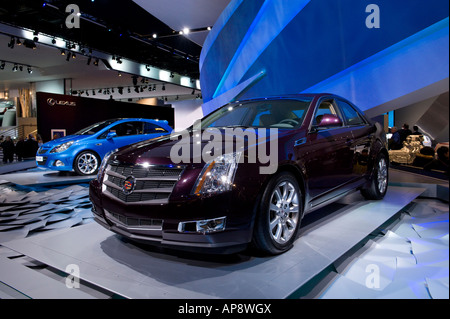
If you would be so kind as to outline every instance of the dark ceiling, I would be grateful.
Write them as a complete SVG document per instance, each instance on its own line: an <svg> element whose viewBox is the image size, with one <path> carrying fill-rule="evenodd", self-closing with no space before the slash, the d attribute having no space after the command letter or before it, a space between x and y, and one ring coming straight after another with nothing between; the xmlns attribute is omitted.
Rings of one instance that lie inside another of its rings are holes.
<svg viewBox="0 0 450 319"><path fill-rule="evenodd" d="M87 49L93 49L132 60L141 63L172 71L193 78L199 78L199 58L201 50L201 46L180 35L178 30L173 30L131 0L50 0L46 1L30 0L18 0L14 1L2 1L0 5L0 22L21 28L25 28L51 36L59 37L78 44ZM66 19L71 14L65 12L68 5L74 3L79 7L81 13L80 28L67 28ZM209 26L205 26L197 31L203 31ZM156 39L152 37L153 33L159 35Z"/></svg>

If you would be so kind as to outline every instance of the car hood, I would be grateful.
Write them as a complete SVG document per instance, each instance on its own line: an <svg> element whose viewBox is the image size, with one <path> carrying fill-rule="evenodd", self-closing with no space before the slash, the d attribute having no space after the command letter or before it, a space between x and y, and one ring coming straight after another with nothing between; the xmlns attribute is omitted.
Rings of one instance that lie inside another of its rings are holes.
<svg viewBox="0 0 450 319"><path fill-rule="evenodd" d="M43 147L47 148L56 146L71 141L78 142L85 139L89 137L89 135L71 135L67 136L50 141L43 144Z"/></svg>
<svg viewBox="0 0 450 319"><path fill-rule="evenodd" d="M171 155L173 148L180 149L181 145L176 143L181 143L182 139L187 143L184 150L189 149L189 159L188 163L184 162L182 164L204 164L203 160L196 159L192 154L199 154L192 150L203 150L206 145L211 142L208 140L201 140L193 138L193 134L201 134L205 131L184 131L182 132L173 132L172 134L141 142L136 143L119 149L114 155L115 159L122 163L135 164L165 165L172 164L180 164L173 161ZM293 130L287 130L279 129L277 135L269 135L269 131L267 128L266 133L268 137L266 141L271 142L276 136L278 140L287 138ZM224 129L220 129L222 142L222 146L218 155L225 154L230 151L226 151L224 140L233 136L226 133ZM243 152L258 145L259 139L258 131L254 130L256 134L256 143L244 143L239 145L244 145ZM237 143L235 138L233 141L233 150ZM267 151L270 149L267 146Z"/></svg>

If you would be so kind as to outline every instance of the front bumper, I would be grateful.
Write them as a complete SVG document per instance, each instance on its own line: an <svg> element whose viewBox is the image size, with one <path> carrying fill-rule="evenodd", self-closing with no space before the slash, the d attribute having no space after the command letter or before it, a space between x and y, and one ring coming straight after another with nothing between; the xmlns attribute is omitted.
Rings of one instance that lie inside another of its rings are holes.
<svg viewBox="0 0 450 319"><path fill-rule="evenodd" d="M108 229L132 240L149 244L195 252L228 254L243 250L251 240L253 220L253 204L249 197L242 198L234 192L228 192L208 198L191 197L179 202L170 201L166 204L153 205L145 204L128 204L100 193L101 188L97 180L92 180L90 184L90 198L93 204L93 211L96 222ZM180 223L212 219L226 217L226 224L224 230L208 233L201 233L180 228Z"/></svg>
<svg viewBox="0 0 450 319"><path fill-rule="evenodd" d="M38 154L36 157L36 163L38 167L45 168L53 170L62 171L71 171L73 168L73 158L72 154L64 154L64 152L58 153L52 153L48 152L43 154ZM58 162L61 165L57 165Z"/></svg>

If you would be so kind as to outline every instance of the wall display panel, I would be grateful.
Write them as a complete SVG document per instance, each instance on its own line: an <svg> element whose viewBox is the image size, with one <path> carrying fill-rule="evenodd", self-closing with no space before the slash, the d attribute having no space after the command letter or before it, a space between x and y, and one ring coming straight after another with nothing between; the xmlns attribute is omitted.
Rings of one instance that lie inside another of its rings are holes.
<svg viewBox="0 0 450 319"><path fill-rule="evenodd" d="M368 109L448 78L448 2L443 0L433 0L425 2L419 0L403 1L381 0L375 2L366 0L339 0L335 1L317 0L268 1L234 0L229 5L217 22L205 42L200 60L202 96L205 102L204 113L209 113L222 103L220 98L257 74L264 74L232 94L235 99L304 92L328 92L342 95L350 99L364 110ZM383 69L382 65L388 65L388 69Z"/></svg>
<svg viewBox="0 0 450 319"><path fill-rule="evenodd" d="M94 123L113 118L141 118L167 120L170 126L174 128L174 110L170 105L164 106L157 106L120 102L112 100L103 100L65 95L53 94L37 92L37 122L38 132L45 142L52 139L52 129L65 130L66 135L70 135Z"/></svg>

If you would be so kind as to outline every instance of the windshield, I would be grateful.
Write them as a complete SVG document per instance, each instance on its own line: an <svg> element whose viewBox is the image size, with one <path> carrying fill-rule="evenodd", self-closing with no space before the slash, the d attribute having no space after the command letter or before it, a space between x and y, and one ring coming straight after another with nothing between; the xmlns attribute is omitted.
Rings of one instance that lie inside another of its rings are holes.
<svg viewBox="0 0 450 319"><path fill-rule="evenodd" d="M267 128L280 128L291 129L299 127L302 123L307 110L312 100L313 99L305 98L301 100L265 100L249 102L239 104L229 105L221 108L202 119L201 124L202 128L215 127L215 128L224 127L244 127Z"/></svg>
<svg viewBox="0 0 450 319"><path fill-rule="evenodd" d="M92 135L100 131L104 128L117 121L119 119L117 119L106 120L108 121L99 122L94 124L75 133L74 135Z"/></svg>

